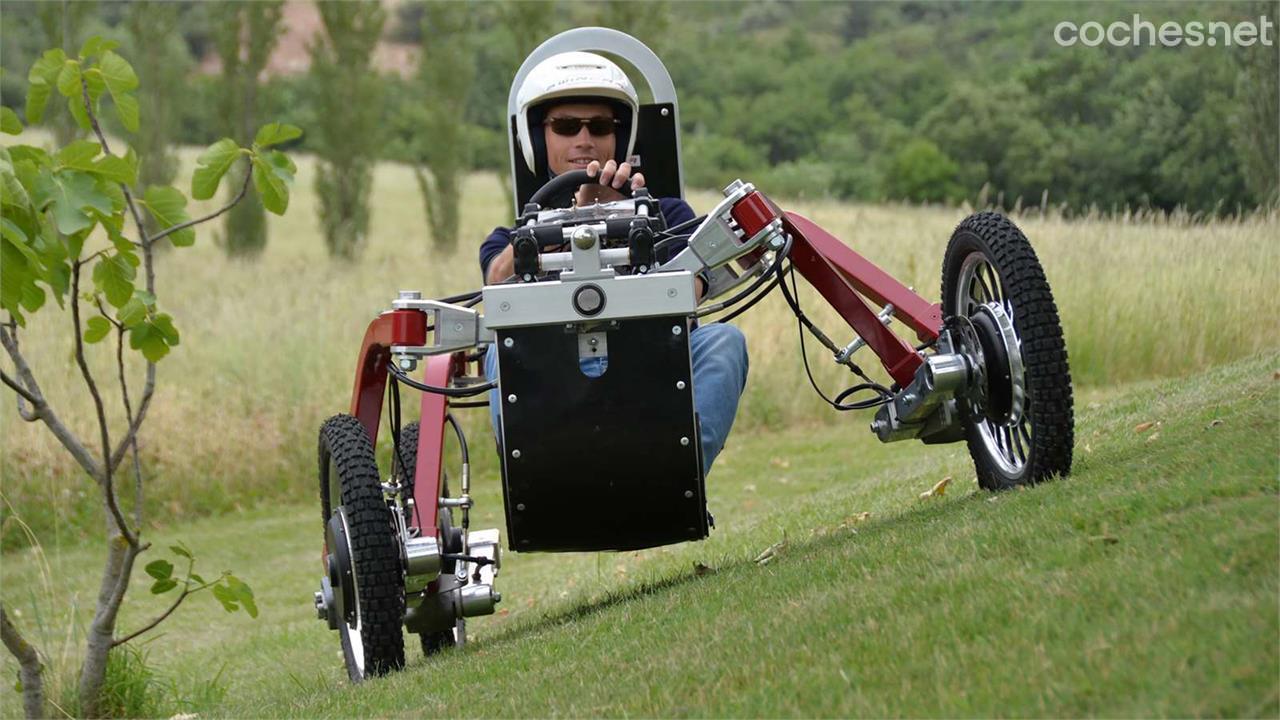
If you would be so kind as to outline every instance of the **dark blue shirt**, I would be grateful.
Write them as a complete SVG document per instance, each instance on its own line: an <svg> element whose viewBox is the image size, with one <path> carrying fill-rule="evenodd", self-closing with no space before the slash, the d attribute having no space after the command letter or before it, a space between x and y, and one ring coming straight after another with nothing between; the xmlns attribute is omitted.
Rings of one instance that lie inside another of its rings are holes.
<svg viewBox="0 0 1280 720"><path fill-rule="evenodd" d="M492 259L498 255L511 243L513 228L499 227L493 230L480 247L479 260L482 273L482 281L487 282L487 269ZM658 198L659 208L668 229L695 218L693 210L682 198ZM687 243L681 238L658 252L657 259L659 263L664 263L685 249ZM690 232L694 229L689 227Z"/></svg>

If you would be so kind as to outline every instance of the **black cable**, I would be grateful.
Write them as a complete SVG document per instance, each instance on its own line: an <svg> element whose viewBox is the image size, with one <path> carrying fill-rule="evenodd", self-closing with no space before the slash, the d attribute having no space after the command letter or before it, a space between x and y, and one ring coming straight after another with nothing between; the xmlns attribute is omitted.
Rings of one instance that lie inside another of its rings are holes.
<svg viewBox="0 0 1280 720"><path fill-rule="evenodd" d="M664 235L669 237L680 234L680 231L693 226L700 225L708 217L704 214L678 224L655 234L660 235ZM687 237L688 233L683 236Z"/></svg>
<svg viewBox="0 0 1280 720"><path fill-rule="evenodd" d="M392 376L397 380L420 391L443 395L447 397L470 397L482 394L497 387L497 383L493 381L479 385L462 388L439 387L423 384L410 378L392 362L388 362L388 369Z"/></svg>
<svg viewBox="0 0 1280 720"><path fill-rule="evenodd" d="M799 306L794 264L790 264L788 269L792 285L791 292L788 292L785 281L781 285L784 296L797 317L801 354L806 374L815 392L826 402L838 411L869 409L892 401L893 393L883 386L870 380L855 364L849 363L850 369L867 381L851 387L839 393L834 401L821 390L811 372L804 335L806 324L811 331L819 332L808 320ZM851 403L842 402L851 395L868 390L875 392L877 397ZM832 349L835 344L830 344L827 349Z"/></svg>
<svg viewBox="0 0 1280 720"><path fill-rule="evenodd" d="M465 436L459 424L451 414L446 414L446 421L451 425L460 444L461 454L463 463L469 465L469 456L468 447Z"/></svg>
<svg viewBox="0 0 1280 720"><path fill-rule="evenodd" d="M770 280L771 275L780 274L780 269L783 263L789 256L793 242L792 236L787 235L785 244L776 254L773 262L766 271L747 288L725 301L720 302L698 311L694 316L700 318L729 308L751 295L762 285ZM758 297L753 303L758 301Z"/></svg>
<svg viewBox="0 0 1280 720"><path fill-rule="evenodd" d="M476 564L478 566L482 566L495 564L495 560L489 558L478 556L473 556L451 553L441 553L440 557L443 559L459 561Z"/></svg>
<svg viewBox="0 0 1280 720"><path fill-rule="evenodd" d="M400 454L401 410L399 388L397 379L393 376L388 384L388 424L392 436L393 446L393 467L399 468L400 463Z"/></svg>
<svg viewBox="0 0 1280 720"><path fill-rule="evenodd" d="M449 402L449 409L464 409L486 407L490 405L489 400L483 401Z"/></svg>
<svg viewBox="0 0 1280 720"><path fill-rule="evenodd" d="M755 305L774 290L782 279L781 272L772 279L774 280L753 298L738 308L723 317L716 320L715 323L727 323L744 313Z"/></svg>

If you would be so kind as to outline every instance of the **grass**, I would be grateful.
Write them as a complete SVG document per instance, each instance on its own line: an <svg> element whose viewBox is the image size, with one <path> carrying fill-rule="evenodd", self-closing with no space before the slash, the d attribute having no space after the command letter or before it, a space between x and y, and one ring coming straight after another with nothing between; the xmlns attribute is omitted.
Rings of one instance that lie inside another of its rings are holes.
<svg viewBox="0 0 1280 720"><path fill-rule="evenodd" d="M428 242L421 203L412 174L402 165L382 164L375 175L371 238L359 263L337 263L326 258L316 215L313 161L303 156L288 216L271 219L271 241L257 261L228 260L218 246L219 225L203 227L195 248L163 254L159 270L159 295L182 331L182 345L160 366L160 388L140 441L148 482L148 517L162 526L193 517L241 511L269 503L310 501L314 493L310 477L319 423L348 406L355 353L367 322L404 287L437 296L467 290L479 283L476 255L479 240L494 226L508 221L509 203L492 175L473 175L465 183L461 247L452 253L433 249ZM1096 387L1153 377L1175 377L1280 346L1280 325L1264 320L1280 315L1280 293L1274 292L1280 257L1275 242L1280 216L1274 213L1209 223L1153 215L1093 216L1072 220L1032 210L1017 217L1046 266L1063 318L1076 386ZM11 410L0 413L1 547L9 551L27 544L18 522L28 524L47 545L100 532L99 505L89 483L42 426L22 423ZM784 201L784 207L806 214L927 297L937 297L942 250L965 210ZM772 297L738 321L748 338L753 367L736 428L738 433L840 423L808 389L796 350L795 323L779 297ZM64 337L66 315L49 307L22 339L47 394L71 425L89 437L93 414ZM806 308L839 343L852 338L842 322L803 287ZM814 352L815 374L831 393L852 379ZM100 377L115 377L105 343L91 360ZM710 209L716 196L701 191L689 197L696 210ZM179 185L187 185L195 152L185 151ZM477 433L487 432L484 418L476 416L467 425Z"/></svg>
<svg viewBox="0 0 1280 720"><path fill-rule="evenodd" d="M709 480L711 507L720 525L709 540L630 554L507 555L499 581L504 597L499 615L472 621L470 647L429 662L412 650L406 671L353 688L346 684L336 635L315 620L308 599L318 576L319 523L313 505L266 506L159 534L159 545L180 537L210 563L232 567L256 588L262 613L257 621L217 611L211 598L196 598L145 647L158 678L199 695L182 706L206 716L884 716L1280 716L1280 477L1276 463L1280 422L1280 355L1267 353L1183 379L1082 390L1078 404L1076 465L1072 477L999 496L977 490L962 446L879 445L858 421L761 436L737 433ZM84 625L101 551L92 543L47 549L45 572L29 551L4 556L6 600L64 673L72 658L58 655L59 639ZM496 478L490 471L477 478L482 527L501 520ZM130 629L161 606L138 586L121 624ZM946 496L922 500L916 496L946 474L956 478ZM752 562L758 551L785 537L787 545L769 565ZM223 691L210 693L209 682L222 666ZM5 692L0 714L16 707L17 695ZM12 660L5 656L0 673L12 677Z"/></svg>

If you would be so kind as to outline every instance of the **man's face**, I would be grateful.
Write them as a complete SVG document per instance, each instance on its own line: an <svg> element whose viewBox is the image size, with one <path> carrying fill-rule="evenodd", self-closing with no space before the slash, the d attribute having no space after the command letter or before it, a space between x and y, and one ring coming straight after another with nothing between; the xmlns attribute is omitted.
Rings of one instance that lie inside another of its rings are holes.
<svg viewBox="0 0 1280 720"><path fill-rule="evenodd" d="M562 118L577 118L582 119L603 118L614 119L613 109L606 103L566 103L551 107L546 114L546 121L543 128L549 169L557 175L574 170L585 169L593 159L603 164L614 157L616 145L616 133L611 132L603 136L592 135L586 125L581 125L573 136L561 135L553 131L549 121Z"/></svg>

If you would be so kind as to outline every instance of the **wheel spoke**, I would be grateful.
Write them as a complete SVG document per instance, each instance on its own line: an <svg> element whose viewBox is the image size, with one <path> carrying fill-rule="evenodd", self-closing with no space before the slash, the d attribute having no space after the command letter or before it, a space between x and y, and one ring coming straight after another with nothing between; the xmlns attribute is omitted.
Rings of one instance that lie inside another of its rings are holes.
<svg viewBox="0 0 1280 720"><path fill-rule="evenodd" d="M1027 458L1027 453L1022 441L1021 422L1017 427L1009 429L1019 461L1025 462Z"/></svg>
<svg viewBox="0 0 1280 720"><path fill-rule="evenodd" d="M992 300L992 292L987 283L980 270L982 266L978 266L978 269L975 269L974 277L981 288L983 295L979 300L982 302L988 302Z"/></svg>

